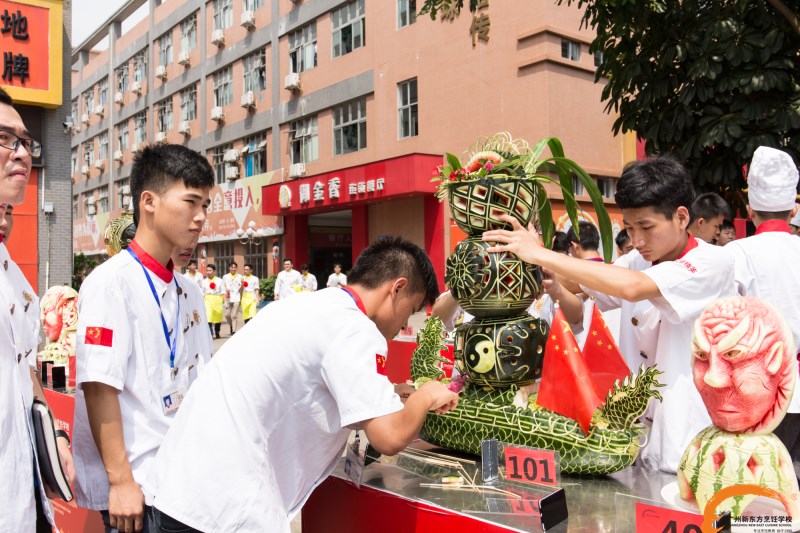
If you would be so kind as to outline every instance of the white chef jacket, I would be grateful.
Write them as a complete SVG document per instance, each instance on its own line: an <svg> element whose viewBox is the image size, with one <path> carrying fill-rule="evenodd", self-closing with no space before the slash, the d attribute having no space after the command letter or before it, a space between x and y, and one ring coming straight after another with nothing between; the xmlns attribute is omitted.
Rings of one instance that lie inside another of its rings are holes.
<svg viewBox="0 0 800 533"><path fill-rule="evenodd" d="M36 367L39 319L39 303L38 298L21 271L11 258L5 245L0 243L0 430L3 436L0 452L0 471L2 478L0 485L0 500L2 507L0 514L0 531L34 531L36 523L36 509L34 487L37 479L45 514L52 525L53 514L49 501L46 497L38 467L34 467L36 459L31 414L33 395L31 369Z"/></svg>
<svg viewBox="0 0 800 533"><path fill-rule="evenodd" d="M82 386L87 382L100 382L118 389L126 453L136 482L141 484L176 413L165 415L162 409L162 397L170 392L187 389L210 358L212 348L203 302L198 291L180 277L173 278L172 269L166 269L140 248L134 239L131 246L146 267L161 302L161 314L146 279L142 266L126 251L119 253L95 269L82 284L78 299L77 354L77 384L73 444L74 459L76 470L76 499L79 506L97 510L108 510L109 483L106 472L91 433ZM170 353L161 322L162 312L169 331L176 330L175 378L170 370ZM87 328L105 328L111 331L111 346L87 342ZM144 491L146 505L151 505L152 495ZM180 313L176 314L180 299Z"/></svg>
<svg viewBox="0 0 800 533"><path fill-rule="evenodd" d="M738 293L744 296L756 296L770 303L780 311L786 320L793 334L796 349L800 349L800 275L796 270L800 262L800 240L787 232L763 230L765 224L761 224L756 235L729 243L731 249L726 248L734 256L735 277ZM793 413L800 413L800 393L796 384L788 412Z"/></svg>
<svg viewBox="0 0 800 533"><path fill-rule="evenodd" d="M706 307L715 299L735 295L732 259L725 249L697 240L697 245L675 261L666 261L649 267L636 249L618 260L633 270L640 270L650 277L659 288L661 295L648 301L655 310L644 313L655 313L659 323L655 333L656 345L643 348L655 352L648 355L648 361L656 364L663 374L658 377L665 387L660 389L664 401L651 403L645 416L652 418L652 426L647 444L641 454L644 466L668 472L676 472L679 461L685 449L698 432L712 423L693 381L691 369L691 342L694 323ZM629 327L625 319L627 307L631 317L637 308L624 305L622 331ZM603 299L597 291L586 291L596 297L597 305Z"/></svg>
<svg viewBox="0 0 800 533"><path fill-rule="evenodd" d="M184 274L183 274L186 278L195 283L199 287L201 284L204 277L199 271L197 271L195 273L193 277L188 271Z"/></svg>
<svg viewBox="0 0 800 533"><path fill-rule="evenodd" d="M249 277L242 276L242 284L244 293L255 293L256 290L260 290L260 281L258 277L251 274Z"/></svg>
<svg viewBox="0 0 800 533"><path fill-rule="evenodd" d="M301 285L303 291L310 292L316 291L318 286L316 277L309 272L307 276L303 278L302 272L301 275L302 281Z"/></svg>
<svg viewBox="0 0 800 533"><path fill-rule="evenodd" d="M242 287L243 276L237 273L234 277L229 273L223 276L223 284L225 289L228 293L228 301L233 303L241 301L241 295L240 290Z"/></svg>
<svg viewBox="0 0 800 533"><path fill-rule="evenodd" d="M156 494L154 505L162 512L194 528L206 531L290 531L290 519L299 511L315 486L322 482L337 464L352 428L365 421L401 410L403 405L386 377L378 373L376 356L387 354L387 343L373 322L357 307L350 295L340 288L328 288L317 292L305 293L270 304L224 345L189 393L159 453L147 481L148 490Z"/></svg>
<svg viewBox="0 0 800 533"><path fill-rule="evenodd" d="M331 273L327 281L327 287L341 287L347 285L347 278L345 274L341 273L337 275L336 273Z"/></svg>
<svg viewBox="0 0 800 533"><path fill-rule="evenodd" d="M280 300L298 293L294 287L302 285L303 280L301 274L296 270L292 269L289 271L282 270L277 276L274 291L274 293Z"/></svg>
<svg viewBox="0 0 800 533"><path fill-rule="evenodd" d="M225 292L224 283L222 279L216 276L210 279L205 276L200 284L200 287L203 295L210 294L218 294L224 296ZM212 282L214 285L213 289L211 286Z"/></svg>

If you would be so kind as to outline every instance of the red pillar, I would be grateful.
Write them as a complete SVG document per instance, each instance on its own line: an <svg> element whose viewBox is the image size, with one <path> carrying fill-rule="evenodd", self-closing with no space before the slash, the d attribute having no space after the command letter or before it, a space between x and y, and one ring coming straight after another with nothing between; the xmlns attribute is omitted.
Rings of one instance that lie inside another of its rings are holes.
<svg viewBox="0 0 800 533"><path fill-rule="evenodd" d="M431 194L424 197L424 216L423 216L425 232L425 249L430 258L436 273L437 281L441 290L443 290L444 284L445 261L446 257L444 232L445 228L444 221L444 204Z"/></svg>
<svg viewBox="0 0 800 533"><path fill-rule="evenodd" d="M352 262L354 265L359 254L369 245L369 225L368 208L365 206L357 206L352 208L351 213L352 257Z"/></svg>
<svg viewBox="0 0 800 533"><path fill-rule="evenodd" d="M301 264L308 263L309 257L309 242L308 219L308 215L291 215L284 217L284 249L279 260L282 266L283 258L289 257L292 260L296 270Z"/></svg>

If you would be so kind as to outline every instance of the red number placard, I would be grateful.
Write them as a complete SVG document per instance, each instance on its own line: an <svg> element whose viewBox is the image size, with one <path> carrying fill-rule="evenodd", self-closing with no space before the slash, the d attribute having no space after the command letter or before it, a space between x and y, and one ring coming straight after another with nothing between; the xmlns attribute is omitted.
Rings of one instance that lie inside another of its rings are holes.
<svg viewBox="0 0 800 533"><path fill-rule="evenodd" d="M555 453L550 450L538 450L505 446L504 451L506 480L553 486L557 485L557 477Z"/></svg>
<svg viewBox="0 0 800 533"><path fill-rule="evenodd" d="M635 503L636 513L636 533L702 533L701 526L703 520L703 516L692 513L664 508L639 502Z"/></svg>

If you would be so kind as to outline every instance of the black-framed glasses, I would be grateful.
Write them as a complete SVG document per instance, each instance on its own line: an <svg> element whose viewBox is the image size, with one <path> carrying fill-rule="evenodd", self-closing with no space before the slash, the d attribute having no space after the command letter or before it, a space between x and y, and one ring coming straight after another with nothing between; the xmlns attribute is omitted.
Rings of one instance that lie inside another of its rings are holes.
<svg viewBox="0 0 800 533"><path fill-rule="evenodd" d="M0 147L13 151L17 151L21 145L33 157L41 157L42 145L38 141L27 138L22 138L10 132L0 130Z"/></svg>

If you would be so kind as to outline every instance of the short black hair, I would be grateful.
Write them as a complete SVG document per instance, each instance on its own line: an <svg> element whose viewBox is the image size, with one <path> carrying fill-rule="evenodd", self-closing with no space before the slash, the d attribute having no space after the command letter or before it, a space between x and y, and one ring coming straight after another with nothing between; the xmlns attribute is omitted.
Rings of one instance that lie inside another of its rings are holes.
<svg viewBox="0 0 800 533"><path fill-rule="evenodd" d="M177 182L182 182L185 186L200 189L211 189L215 184L214 171L206 158L199 153L181 145L166 144L145 147L134 156L130 179L131 194L134 200L133 204L134 212L134 223L139 226L139 204L142 192L148 190L161 195Z"/></svg>
<svg viewBox="0 0 800 533"><path fill-rule="evenodd" d="M713 192L699 194L695 199L690 208L690 224L700 218L708 221L722 215L723 219L730 219L732 215L731 209L727 202L718 194Z"/></svg>
<svg viewBox="0 0 800 533"><path fill-rule="evenodd" d="M624 227L618 233L615 238L615 242L620 250L624 247L626 243L630 241L630 237L627 231Z"/></svg>
<svg viewBox="0 0 800 533"><path fill-rule="evenodd" d="M187 265L188 266L194 265L197 266L197 261L193 259L190 259Z"/></svg>
<svg viewBox="0 0 800 533"><path fill-rule="evenodd" d="M622 209L632 209L650 207L656 212L671 220L678 208L682 206L689 210L694 199L694 191L688 171L678 160L670 156L658 156L643 160L631 162L624 167L621 177L617 184L617 190L615 196L616 203Z"/></svg>
<svg viewBox="0 0 800 533"><path fill-rule="evenodd" d="M283 263L284 263L288 261L289 262L293 264L293 260L291 258L285 257L284 256Z"/></svg>
<svg viewBox="0 0 800 533"><path fill-rule="evenodd" d="M569 253L570 249L570 240L568 236L565 232L559 231L554 232L552 248L553 251L561 253Z"/></svg>
<svg viewBox="0 0 800 533"><path fill-rule="evenodd" d="M720 231L731 229L735 229L735 227L732 221L725 219L722 223L720 227Z"/></svg>
<svg viewBox="0 0 800 533"><path fill-rule="evenodd" d="M243 268L250 268L252 270L253 268L251 263L245 263L243 266Z"/></svg>
<svg viewBox="0 0 800 533"><path fill-rule="evenodd" d="M303 271L309 271L310 269L308 264L302 264L300 268L302 272Z"/></svg>
<svg viewBox="0 0 800 533"><path fill-rule="evenodd" d="M375 289L386 283L403 276L408 280L410 293L425 293L423 305L431 305L440 294L435 272L432 263L424 250L415 244L399 237L381 236L364 250L360 254L348 276L348 283L362 285L369 289Z"/></svg>
<svg viewBox="0 0 800 533"><path fill-rule="evenodd" d="M205 267L208 269L209 268L213 270L214 271L216 271L216 266L213 264L209 264Z"/></svg>
<svg viewBox="0 0 800 533"><path fill-rule="evenodd" d="M767 211L752 210L761 220L789 220L791 216L791 210L775 212Z"/></svg>
<svg viewBox="0 0 800 533"><path fill-rule="evenodd" d="M228 267L235 266L238 268L238 263L236 261L232 261L228 263Z"/></svg>
<svg viewBox="0 0 800 533"><path fill-rule="evenodd" d="M579 221L578 225L580 234L580 238L575 234L574 227L570 227L566 234L571 242L576 243L580 245L582 249L596 251L599 249L600 239L599 231L594 224L586 221Z"/></svg>
<svg viewBox="0 0 800 533"><path fill-rule="evenodd" d="M342 265L339 263L335 263L333 266L334 268L338 266L341 270L342 269Z"/></svg>
<svg viewBox="0 0 800 533"><path fill-rule="evenodd" d="M3 104L10 106L13 106L14 104L12 97L10 96L4 88L0 87L0 103Z"/></svg>

